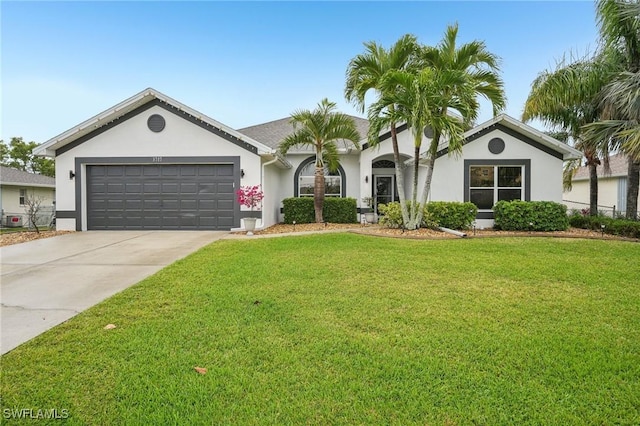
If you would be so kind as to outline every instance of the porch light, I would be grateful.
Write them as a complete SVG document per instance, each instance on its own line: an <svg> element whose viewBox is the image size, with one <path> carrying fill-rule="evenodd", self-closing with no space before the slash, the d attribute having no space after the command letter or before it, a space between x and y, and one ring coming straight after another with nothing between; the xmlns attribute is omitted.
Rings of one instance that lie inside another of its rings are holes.
<svg viewBox="0 0 640 426"><path fill-rule="evenodd" d="M241 173L239 174L241 174L241 178L244 178L245 174L244 169L241 169Z"/></svg>
<svg viewBox="0 0 640 426"><path fill-rule="evenodd" d="M368 175L365 175L365 180L364 178L366 184L367 182L368 184Z"/></svg>
<svg viewBox="0 0 640 426"><path fill-rule="evenodd" d="M70 169L69 174L69 179L72 180L75 178L75 174L72 169L71 171Z"/></svg>

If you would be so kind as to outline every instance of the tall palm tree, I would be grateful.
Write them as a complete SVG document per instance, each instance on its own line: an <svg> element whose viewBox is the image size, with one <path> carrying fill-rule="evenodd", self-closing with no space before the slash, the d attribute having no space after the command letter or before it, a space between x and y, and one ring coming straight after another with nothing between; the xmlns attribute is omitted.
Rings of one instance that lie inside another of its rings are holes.
<svg viewBox="0 0 640 426"><path fill-rule="evenodd" d="M573 141L575 147L583 152L590 175L590 215L598 215L598 187L597 166L601 164L600 157L608 158L609 147L585 136L582 127L599 119L603 111L597 96L609 79L615 62L610 61L608 56L602 56L589 59L577 59L568 64L560 62L554 71L542 71L532 84L531 91L525 103L522 119L526 122L538 118L558 132L566 132L569 139ZM571 184L566 179L575 170L568 168L565 177L565 187Z"/></svg>
<svg viewBox="0 0 640 426"><path fill-rule="evenodd" d="M295 131L280 142L279 149L285 155L292 147L309 146L313 148L316 154L314 180L314 203L315 219L317 223L323 222L323 209L325 194L325 177L324 172L325 166L332 172L337 170L339 163L337 144L341 142L347 145L352 145L360 150L359 142L360 138L353 118L345 114L336 111L336 104L325 98L317 106L314 110L297 110L292 113L291 122Z"/></svg>
<svg viewBox="0 0 640 426"><path fill-rule="evenodd" d="M377 134L379 128L392 121L406 123L413 137L414 144L412 192L409 215L409 220L404 222L407 229L416 229L421 222L423 211L420 207L427 200L418 200L419 170L424 130L428 127L448 138L452 149L461 149L462 136L469 122L476 117L478 106L473 90L467 90L464 96L457 96L452 99L446 95L446 88L459 85L458 95L463 94L459 87L463 87L460 73L449 73L427 67L418 72L397 71L389 73L385 78L383 83L394 87L395 91L390 91L370 106L369 113L371 122L370 133ZM452 108L468 118L467 122L460 118L451 114L440 114L444 108ZM388 105L394 105L395 109L389 109Z"/></svg>
<svg viewBox="0 0 640 426"><path fill-rule="evenodd" d="M462 134L476 118L479 107L478 97L483 96L492 103L495 115L506 104L502 81L499 75L499 59L487 50L484 42L476 41L457 46L458 24L448 27L442 41L435 47L421 47L412 66L399 72L389 73L381 79L382 97L370 107L369 116L371 122L370 139L380 127L387 122L406 122L411 129L414 140L414 174L412 202L409 220L402 216L409 230L419 226L422 218L422 207L429 196L438 146L443 138L448 138L450 155L458 153L462 150ZM428 165L422 194L418 201L418 169L423 160ZM433 135L424 159L420 154L424 132L427 126L432 129ZM457 119L453 113L460 114Z"/></svg>
<svg viewBox="0 0 640 426"><path fill-rule="evenodd" d="M464 126L471 127L477 116L479 108L478 97L482 97L491 102L494 116L498 114L507 105L503 82L500 76L499 57L488 51L484 42L476 40L457 46L458 24L447 26L443 39L436 47L423 47L420 56L420 61L423 66L434 69L441 85L440 90L438 110L434 112L431 124L433 131L433 137L426 153L427 169L420 204L424 205L429 195L438 147L443 137L448 138L449 155L458 155L462 149L462 135L458 133L459 127L453 124L449 117L450 110L461 114Z"/></svg>
<svg viewBox="0 0 640 426"><path fill-rule="evenodd" d="M354 57L349 63L346 73L345 98L358 107L362 113L365 109L365 95L372 90L377 92L378 98L395 90L395 88L383 84L385 77L391 72L411 69L414 64L413 60L419 48L415 36L408 34L403 36L387 50L373 41L364 43L365 52ZM405 202L403 163L400 156L397 135L397 121L392 119L377 123L385 125L375 126L379 130L375 133L369 132L368 139L371 146L377 145L379 141L379 132L387 126L390 130L395 166L397 189L402 208L402 214L406 224L408 220L408 213ZM394 105L389 105L390 117L393 117ZM373 125L378 117L372 118L369 113Z"/></svg>
<svg viewBox="0 0 640 426"><path fill-rule="evenodd" d="M596 7L599 30L603 46L606 50L618 52L622 58L620 62L622 69L604 89L601 94L602 104L604 108L603 120L587 127L587 133L596 140L611 143L628 155L628 177L626 218L637 218L638 195L640 188L640 115L638 113L638 88L640 68L640 6L638 0L625 1L613 0L597 0Z"/></svg>

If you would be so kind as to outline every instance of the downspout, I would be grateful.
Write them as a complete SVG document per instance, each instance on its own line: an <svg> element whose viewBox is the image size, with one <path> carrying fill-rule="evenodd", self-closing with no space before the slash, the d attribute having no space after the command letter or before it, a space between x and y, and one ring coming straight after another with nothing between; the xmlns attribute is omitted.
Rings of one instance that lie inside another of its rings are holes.
<svg viewBox="0 0 640 426"><path fill-rule="evenodd" d="M267 192L265 189L264 181L265 167L269 165L273 164L279 160L277 153L277 151L273 151L274 159L262 164L261 175L261 179L260 183L262 188L263 194L267 194ZM261 227L264 227L264 208L263 210L263 216L261 219Z"/></svg>

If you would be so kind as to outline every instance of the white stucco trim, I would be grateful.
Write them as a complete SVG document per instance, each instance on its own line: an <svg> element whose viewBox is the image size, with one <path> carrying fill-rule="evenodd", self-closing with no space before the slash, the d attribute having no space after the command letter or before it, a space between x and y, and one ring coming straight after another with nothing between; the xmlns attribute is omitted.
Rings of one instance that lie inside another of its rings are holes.
<svg viewBox="0 0 640 426"><path fill-rule="evenodd" d="M56 150L101 127L117 119L154 99L164 102L178 109L251 145L257 149L258 155L267 154L274 154L275 150L217 121L206 115L187 106L152 88L147 88L139 93L102 112L36 147L33 151L35 155L54 157Z"/></svg>
<svg viewBox="0 0 640 426"><path fill-rule="evenodd" d="M468 138L481 131L496 124L501 124L526 136L558 152L563 154L563 160L569 160L582 158L582 152L545 134L542 132L513 118L505 114L500 114L468 131L464 135L464 139Z"/></svg>

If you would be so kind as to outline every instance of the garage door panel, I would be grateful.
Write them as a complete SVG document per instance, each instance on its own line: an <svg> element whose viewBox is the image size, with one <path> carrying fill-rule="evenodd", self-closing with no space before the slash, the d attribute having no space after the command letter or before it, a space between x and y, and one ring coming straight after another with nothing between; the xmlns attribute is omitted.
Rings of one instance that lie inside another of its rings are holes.
<svg viewBox="0 0 640 426"><path fill-rule="evenodd" d="M232 216L221 216L223 217L218 217L217 225L222 228L229 227L229 228L233 227L234 219Z"/></svg>
<svg viewBox="0 0 640 426"><path fill-rule="evenodd" d="M179 192L179 184L176 182L172 183L162 183L161 186L163 195L164 194L178 194Z"/></svg>
<svg viewBox="0 0 640 426"><path fill-rule="evenodd" d="M181 182L180 185L180 193L183 194L197 194L198 192L198 185L195 183L189 183Z"/></svg>
<svg viewBox="0 0 640 426"><path fill-rule="evenodd" d="M180 176L185 177L193 177L197 176L197 168L200 166L194 165L182 165L180 168Z"/></svg>
<svg viewBox="0 0 640 426"><path fill-rule="evenodd" d="M142 173L143 167L142 165L127 165L125 169L125 176L142 176L143 172Z"/></svg>
<svg viewBox="0 0 640 426"><path fill-rule="evenodd" d="M234 187L232 181L231 183L225 182L221 182L217 184L217 192L220 194L234 194Z"/></svg>
<svg viewBox="0 0 640 426"><path fill-rule="evenodd" d="M177 177L179 173L178 168L181 166L175 165L165 165L159 168L160 172L160 175L164 177Z"/></svg>
<svg viewBox="0 0 640 426"><path fill-rule="evenodd" d="M189 165L123 165L87 166L88 224L89 229L229 229L235 226L235 197L233 165L199 164Z"/></svg>
<svg viewBox="0 0 640 426"><path fill-rule="evenodd" d="M228 164L224 165L220 165L216 167L216 174L217 176L221 176L232 177L234 174L233 165L231 164Z"/></svg>
<svg viewBox="0 0 640 426"><path fill-rule="evenodd" d="M124 176L124 166L108 166L107 168L106 166L107 176L114 177L119 177Z"/></svg>
<svg viewBox="0 0 640 426"><path fill-rule="evenodd" d="M125 183L125 192L129 194L139 194L142 192L143 186L141 183Z"/></svg>
<svg viewBox="0 0 640 426"><path fill-rule="evenodd" d="M221 211L233 212L233 207L234 201L230 200L217 200L216 206L215 209Z"/></svg>

